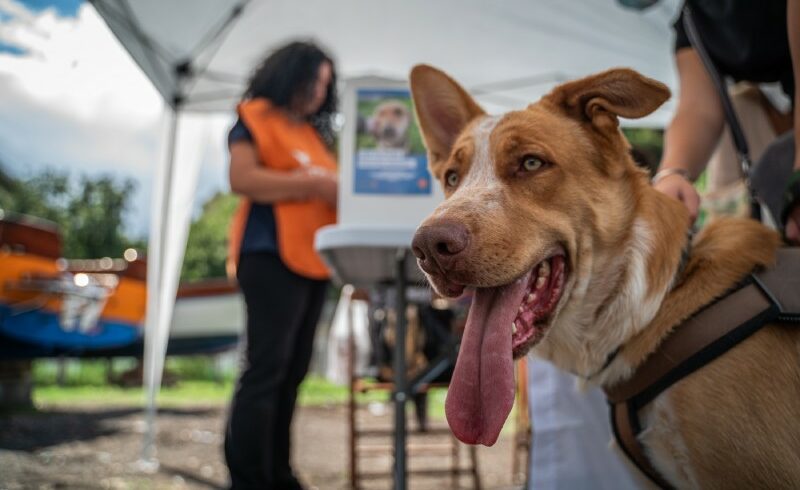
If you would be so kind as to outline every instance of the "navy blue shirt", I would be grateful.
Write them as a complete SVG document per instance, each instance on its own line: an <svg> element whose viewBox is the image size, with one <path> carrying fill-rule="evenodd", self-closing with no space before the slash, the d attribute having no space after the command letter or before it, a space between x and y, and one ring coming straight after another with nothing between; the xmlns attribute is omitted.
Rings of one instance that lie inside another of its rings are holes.
<svg viewBox="0 0 800 490"><path fill-rule="evenodd" d="M276 223L272 204L252 203L245 227L240 249L240 254L256 252L278 252ZM246 141L253 142L252 134L239 118L228 134L228 145L238 141Z"/></svg>

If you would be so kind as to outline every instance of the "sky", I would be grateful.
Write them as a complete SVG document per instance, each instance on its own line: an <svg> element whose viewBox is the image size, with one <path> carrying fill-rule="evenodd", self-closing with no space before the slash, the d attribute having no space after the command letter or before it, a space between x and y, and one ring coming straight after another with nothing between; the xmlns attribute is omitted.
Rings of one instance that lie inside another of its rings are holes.
<svg viewBox="0 0 800 490"><path fill-rule="evenodd" d="M146 237L149 228L154 171L162 158L163 136L166 132L166 117L161 97L89 4L80 0L0 0L0 164L14 177L27 178L48 168L69 172L73 177L107 175L135 180L137 187L126 221L126 232L133 237ZM224 146L225 128L231 121L227 115L211 122L220 137L206 140L195 205L195 215L206 200L219 190L228 190L226 156Z"/></svg>

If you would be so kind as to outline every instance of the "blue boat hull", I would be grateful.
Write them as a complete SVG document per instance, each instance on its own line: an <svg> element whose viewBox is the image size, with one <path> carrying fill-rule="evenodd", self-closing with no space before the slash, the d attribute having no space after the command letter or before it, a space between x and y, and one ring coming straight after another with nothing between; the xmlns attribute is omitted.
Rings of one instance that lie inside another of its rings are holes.
<svg viewBox="0 0 800 490"><path fill-rule="evenodd" d="M78 351L119 347L131 344L139 339L141 331L138 326L101 319L94 328L87 332L83 332L77 329L68 331L63 329L60 323L58 314L42 309L24 312L15 311L5 305L0 305L0 333L7 337L26 343L40 346L45 349L56 349L64 351Z"/></svg>

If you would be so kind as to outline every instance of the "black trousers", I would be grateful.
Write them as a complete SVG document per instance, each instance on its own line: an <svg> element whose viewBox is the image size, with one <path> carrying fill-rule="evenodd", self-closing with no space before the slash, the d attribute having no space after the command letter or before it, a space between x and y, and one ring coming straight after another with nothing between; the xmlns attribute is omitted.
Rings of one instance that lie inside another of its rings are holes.
<svg viewBox="0 0 800 490"><path fill-rule="evenodd" d="M301 489L293 475L290 463L290 429L299 385L307 373L312 354L314 333L321 311L327 287L327 281L312 280L298 275L287 269L278 256L272 253L254 253L241 255L237 277L247 306L246 353L229 414L224 449L233 489Z"/></svg>

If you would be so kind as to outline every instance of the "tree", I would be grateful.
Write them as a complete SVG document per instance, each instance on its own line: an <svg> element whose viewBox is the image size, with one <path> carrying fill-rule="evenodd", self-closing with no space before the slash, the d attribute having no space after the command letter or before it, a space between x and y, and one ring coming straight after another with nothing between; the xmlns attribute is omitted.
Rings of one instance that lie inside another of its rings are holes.
<svg viewBox="0 0 800 490"><path fill-rule="evenodd" d="M134 182L128 179L118 183L109 177L101 177L94 179L83 176L77 190L71 197L66 208L69 216L65 239L65 251L69 251L68 258L117 257L129 246L130 242L123 233L123 217L128 205L129 197L135 188Z"/></svg>
<svg viewBox="0 0 800 490"><path fill-rule="evenodd" d="M634 151L634 158L640 165L649 169L654 174L662 157L663 150L664 131L660 129L650 128L624 128L623 132L630 143Z"/></svg>
<svg viewBox="0 0 800 490"><path fill-rule="evenodd" d="M13 178L12 178L5 172L3 168L2 163L0 163L0 192L8 192L15 188L16 183Z"/></svg>
<svg viewBox="0 0 800 490"><path fill-rule="evenodd" d="M16 191L18 185L14 179L4 171L2 164L0 162L0 209L4 208L3 207L3 203L12 200L12 193Z"/></svg>
<svg viewBox="0 0 800 490"><path fill-rule="evenodd" d="M17 213L29 215L52 221L60 227L64 245L63 256L73 259L111 257L120 257L126 248L133 246L140 247L143 242L130 240L123 232L124 215L128 209L130 197L135 188L134 182L128 178L119 182L108 176L92 177L84 176L75 184L66 173L47 170L27 180L16 181L10 190L0 193L0 208Z"/></svg>
<svg viewBox="0 0 800 490"><path fill-rule="evenodd" d="M51 221L62 226L67 218L65 207L69 197L69 180L66 174L59 173L48 170L27 180L18 180L0 202L0 207L8 211L33 216Z"/></svg>
<svg viewBox="0 0 800 490"><path fill-rule="evenodd" d="M225 263L227 254L228 232L232 217L238 202L238 198L231 194L217 193L203 205L203 211L199 218L190 227L181 275L181 281L195 281L208 278L226 277Z"/></svg>

